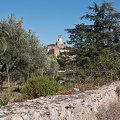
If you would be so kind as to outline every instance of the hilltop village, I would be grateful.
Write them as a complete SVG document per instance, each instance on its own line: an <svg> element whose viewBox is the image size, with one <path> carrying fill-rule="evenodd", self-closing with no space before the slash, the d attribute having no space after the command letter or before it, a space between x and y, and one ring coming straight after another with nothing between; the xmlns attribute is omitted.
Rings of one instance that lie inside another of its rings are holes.
<svg viewBox="0 0 120 120"><path fill-rule="evenodd" d="M74 61L75 61L75 59L76 55L65 55L66 51L68 54L69 50L68 51L67 46L65 42L63 41L62 36L63 35L58 35L58 39L56 43L54 44L48 44L47 47L47 51L49 55L53 55L54 57L59 58L57 57L61 55L65 57L66 57L66 63L68 63Z"/></svg>
<svg viewBox="0 0 120 120"><path fill-rule="evenodd" d="M66 50L65 51L66 45L66 44L67 43L63 42L62 35L59 35L58 38L57 42L55 44L51 44L47 45L47 48L48 54L54 55L55 57L59 56L61 52L65 52Z"/></svg>

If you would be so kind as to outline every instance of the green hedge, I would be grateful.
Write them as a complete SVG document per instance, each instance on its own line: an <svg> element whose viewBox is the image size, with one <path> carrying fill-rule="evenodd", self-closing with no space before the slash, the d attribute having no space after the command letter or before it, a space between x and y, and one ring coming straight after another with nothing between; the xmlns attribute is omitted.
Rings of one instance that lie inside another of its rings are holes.
<svg viewBox="0 0 120 120"><path fill-rule="evenodd" d="M22 93L25 95L26 95L30 98L37 98L41 96L53 95L57 93L61 88L60 89L60 84L56 81L50 77L48 76L40 76L36 77L33 77L27 80L24 86L22 87L21 92Z"/></svg>

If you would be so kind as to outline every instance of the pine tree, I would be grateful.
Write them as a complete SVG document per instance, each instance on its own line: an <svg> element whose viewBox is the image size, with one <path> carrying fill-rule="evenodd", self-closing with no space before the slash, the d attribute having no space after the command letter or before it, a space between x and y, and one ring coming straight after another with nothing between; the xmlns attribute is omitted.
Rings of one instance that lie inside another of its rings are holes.
<svg viewBox="0 0 120 120"><path fill-rule="evenodd" d="M101 6L98 6L94 1L93 6L94 7L89 6L88 8L91 12L84 15L85 16L80 17L80 19L86 19L90 21L91 21L92 24L90 25L83 24L85 23L75 25L75 28L70 29L66 29L70 36L69 35L70 41L69 39L68 44L71 44L74 49L74 55L75 53L77 55L76 60L77 58L77 63L76 63L80 68L89 69L89 70L94 69L94 73L95 71L99 71L105 69L107 72L107 70L115 68L114 67L112 62L112 66L111 63L112 60L117 61L120 57L120 23L119 21L120 17L120 13L118 12L113 8L111 3L103 2ZM102 63L100 58L102 57L106 57L106 52L109 60L109 65L107 62L106 69L105 67L101 67L105 63Z"/></svg>

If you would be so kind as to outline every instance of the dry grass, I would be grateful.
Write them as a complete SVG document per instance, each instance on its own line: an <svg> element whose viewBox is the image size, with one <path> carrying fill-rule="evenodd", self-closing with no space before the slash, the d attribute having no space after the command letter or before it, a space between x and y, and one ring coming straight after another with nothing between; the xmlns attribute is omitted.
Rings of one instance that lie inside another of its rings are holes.
<svg viewBox="0 0 120 120"><path fill-rule="evenodd" d="M94 87L90 85L86 84L80 84L74 87L77 88L78 88L80 92L85 92L83 91L96 89L99 87L95 87L94 85ZM75 93L77 91L73 88L70 88L66 90L59 93L58 94L62 95L66 95Z"/></svg>

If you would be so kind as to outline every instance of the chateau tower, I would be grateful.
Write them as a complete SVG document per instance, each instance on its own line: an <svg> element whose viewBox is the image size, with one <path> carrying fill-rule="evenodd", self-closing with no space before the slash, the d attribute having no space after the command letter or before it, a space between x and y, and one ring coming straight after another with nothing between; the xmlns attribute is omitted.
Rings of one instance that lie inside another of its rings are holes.
<svg viewBox="0 0 120 120"><path fill-rule="evenodd" d="M56 42L56 46L60 49L61 49L65 48L65 44L62 40L62 35L59 35L58 37L58 41Z"/></svg>
<svg viewBox="0 0 120 120"><path fill-rule="evenodd" d="M49 44L47 47L48 54L52 54L57 57L59 54L60 56L60 52L62 52L65 47L65 42L63 42L62 37L62 35L59 35L58 38L58 42L57 40L56 44Z"/></svg>
<svg viewBox="0 0 120 120"><path fill-rule="evenodd" d="M62 42L62 35L59 35L58 37L58 41Z"/></svg>

